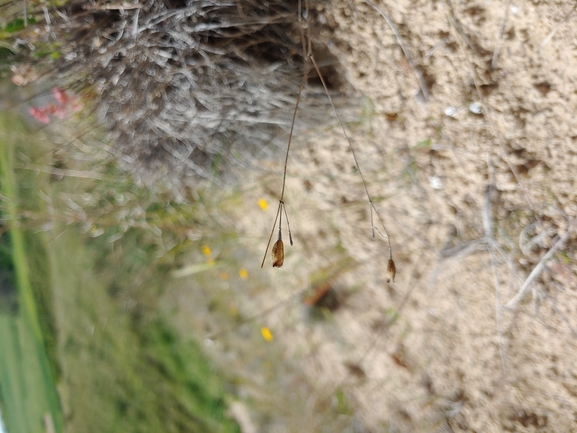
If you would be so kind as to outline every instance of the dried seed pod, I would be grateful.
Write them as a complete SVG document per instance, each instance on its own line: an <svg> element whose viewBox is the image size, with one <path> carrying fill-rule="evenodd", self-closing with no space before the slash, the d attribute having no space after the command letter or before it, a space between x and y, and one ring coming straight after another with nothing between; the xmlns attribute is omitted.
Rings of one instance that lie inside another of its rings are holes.
<svg viewBox="0 0 577 433"><path fill-rule="evenodd" d="M396 268L393 260L391 259L388 260L387 273L387 282L394 281L396 273Z"/></svg>
<svg viewBox="0 0 577 433"><path fill-rule="evenodd" d="M273 246L272 251L272 259L273 263L272 266L275 267L279 267L279 268L283 266L284 258L284 245L282 239L278 239Z"/></svg>

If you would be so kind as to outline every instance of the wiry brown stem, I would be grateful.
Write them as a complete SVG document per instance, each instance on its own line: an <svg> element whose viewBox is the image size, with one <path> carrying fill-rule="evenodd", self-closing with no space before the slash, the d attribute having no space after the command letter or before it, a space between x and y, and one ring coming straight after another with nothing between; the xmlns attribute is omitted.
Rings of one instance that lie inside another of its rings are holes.
<svg viewBox="0 0 577 433"><path fill-rule="evenodd" d="M288 216L284 202L284 196L286 185L286 180L288 161L296 119L296 117L302 94L307 79L309 67L309 56L312 50L311 45L310 32L310 28L308 24L308 15L309 7L308 0L304 0L307 13L306 37L302 26L300 27L303 53L305 57L305 61L303 74L297 97L292 119L285 159L283 172L282 187L277 212L261 265L263 268L278 219L279 223L279 231L278 240L282 240L282 212L284 211L287 222L290 244L292 247L293 241ZM299 0L298 5L298 21L302 22L302 2ZM276 251L273 246L273 257Z"/></svg>
<svg viewBox="0 0 577 433"><path fill-rule="evenodd" d="M281 209L282 202L279 202L279 204L271 232L268 241L261 265L261 268L263 268L267 255L270 245L279 216Z"/></svg>
<svg viewBox="0 0 577 433"><path fill-rule="evenodd" d="M286 210L286 207L283 201L282 205L285 215L287 223L289 238L290 243L291 247L293 244L292 236L291 232L290 225L288 218L288 214Z"/></svg>
<svg viewBox="0 0 577 433"><path fill-rule="evenodd" d="M389 251L389 259L392 260L392 248L389 235L385 225L371 198L367 185L359 165L355 150L340 118L330 95L324 79L320 72L320 70L312 54L308 54L314 66L328 98L334 113L350 148L353 158L364 188L370 207L370 214L371 230L373 238L375 229L372 212L375 212L380 222L385 233L384 236L378 229L377 232L387 240Z"/></svg>
<svg viewBox="0 0 577 433"><path fill-rule="evenodd" d="M297 112L301 98L302 91L306 82L307 69L308 59L305 64L305 69L297 97L295 108L292 119L287 148L285 159L281 193L280 198L280 202L282 202L284 198L285 187L286 183L286 178L288 162L289 154L293 135Z"/></svg>

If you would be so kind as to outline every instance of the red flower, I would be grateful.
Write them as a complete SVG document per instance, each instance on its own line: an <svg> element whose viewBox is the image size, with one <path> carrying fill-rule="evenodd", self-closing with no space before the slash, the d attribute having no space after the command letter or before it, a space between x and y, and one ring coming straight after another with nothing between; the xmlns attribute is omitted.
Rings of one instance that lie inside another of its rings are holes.
<svg viewBox="0 0 577 433"><path fill-rule="evenodd" d="M80 98L76 95L70 94L58 87L54 87L52 90L52 94L57 103L51 103L41 107L33 107L28 110L30 114L39 121L46 124L50 123L50 116L55 116L61 119L66 118L71 113L77 112L82 110L83 104Z"/></svg>
<svg viewBox="0 0 577 433"><path fill-rule="evenodd" d="M46 107L39 108L37 107L32 107L29 109L29 113L35 118L39 121L45 124L49 124L50 123L50 119L47 112Z"/></svg>
<svg viewBox="0 0 577 433"><path fill-rule="evenodd" d="M69 96L67 94L63 89L56 87L52 88L52 93L54 97L59 103L63 104L67 104L69 100Z"/></svg>

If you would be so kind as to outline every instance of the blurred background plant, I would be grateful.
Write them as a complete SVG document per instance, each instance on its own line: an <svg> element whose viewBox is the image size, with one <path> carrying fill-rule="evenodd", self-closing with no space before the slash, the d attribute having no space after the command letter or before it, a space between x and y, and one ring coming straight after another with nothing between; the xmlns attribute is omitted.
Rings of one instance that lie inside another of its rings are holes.
<svg viewBox="0 0 577 433"><path fill-rule="evenodd" d="M273 331L259 322L268 314L245 309L243 289L258 293L269 283L248 266L232 216L246 198L235 179L264 169L286 144L282 131L288 129L303 69L299 23L307 14L319 42L325 25L316 25L314 10L300 12L300 2L144 2L136 4L113 4L106 2L2 2L0 26L0 72L8 97L2 101L2 110L19 111L25 122L4 111L2 133L7 158L2 173L14 175L13 191L2 181L2 221L7 233L22 230L22 241L2 237L6 252L2 282L7 287L1 299L6 324L22 320L23 299L30 294L38 308L24 327L33 328L37 320L43 338L36 342L29 332L0 339L2 357L0 402L9 433L36 431L240 431L288 429L295 431L336 431L351 425L351 412L341 391L335 404L320 395L310 408L309 396L319 392L275 344ZM312 79L302 106L311 112L296 124L299 131L323 121L327 108L316 100L322 95ZM313 46L329 85L340 90L336 61L321 44ZM10 248L26 251L16 270L31 277L29 292L14 280ZM38 359L39 364L18 364L18 344L24 346L23 359ZM43 389L29 369L44 370ZM36 396L27 406L24 396L34 390ZM257 206L264 212L269 204L261 198ZM281 392L289 382L290 396ZM22 90L9 87L7 78Z"/></svg>

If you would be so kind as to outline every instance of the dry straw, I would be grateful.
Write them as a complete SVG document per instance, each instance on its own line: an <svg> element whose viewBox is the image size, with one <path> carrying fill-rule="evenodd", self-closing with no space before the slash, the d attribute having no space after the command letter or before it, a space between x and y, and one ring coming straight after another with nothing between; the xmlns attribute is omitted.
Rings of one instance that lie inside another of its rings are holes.
<svg viewBox="0 0 577 433"><path fill-rule="evenodd" d="M40 33L29 30L17 36L30 41L20 45L23 51L30 46L30 53L58 46L58 61L48 57L35 66L49 78L63 83L92 100L98 118L110 133L120 161L143 181L151 185L160 180L171 180L177 187L195 186L202 177L224 187L243 169L260 166L256 161L276 157L281 131L289 128L305 57L302 51L296 3L281 0L229 2L224 0L206 1L169 1L139 0L135 3L112 5L106 0L66 2L64 6L46 10L48 19L38 25L48 30ZM308 110L306 124L312 125L319 122L324 115L318 110ZM309 104L314 105L315 98L309 98ZM321 26L315 25L315 31L321 31Z"/></svg>

